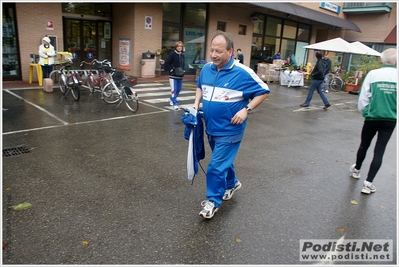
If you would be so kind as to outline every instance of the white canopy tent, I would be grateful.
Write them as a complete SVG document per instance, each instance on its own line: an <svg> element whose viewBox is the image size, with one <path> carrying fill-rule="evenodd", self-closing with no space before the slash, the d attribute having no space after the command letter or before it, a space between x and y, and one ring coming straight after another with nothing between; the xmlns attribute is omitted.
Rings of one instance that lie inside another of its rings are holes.
<svg viewBox="0 0 399 267"><path fill-rule="evenodd" d="M339 37L337 38L309 45L302 47L305 48L314 50L327 51L339 52L346 53L356 53L356 52L353 46L348 42Z"/></svg>
<svg viewBox="0 0 399 267"><path fill-rule="evenodd" d="M353 54L361 55L380 56L380 53L358 41L356 42L350 43L340 38L333 39L305 46L303 48L322 51L327 51L344 53L348 54L342 62L341 60L341 68L348 69L350 64L351 60Z"/></svg>
<svg viewBox="0 0 399 267"><path fill-rule="evenodd" d="M350 45L354 47L357 51L365 51L361 54L364 54L372 56L381 56L381 53L373 49L362 43L358 41L355 42L350 43Z"/></svg>
<svg viewBox="0 0 399 267"><path fill-rule="evenodd" d="M305 48L315 50L326 51L339 52L346 53L359 54L375 56L380 56L380 53L358 41L351 43L348 42L343 39L338 37L338 38L333 39L309 45L302 47Z"/></svg>

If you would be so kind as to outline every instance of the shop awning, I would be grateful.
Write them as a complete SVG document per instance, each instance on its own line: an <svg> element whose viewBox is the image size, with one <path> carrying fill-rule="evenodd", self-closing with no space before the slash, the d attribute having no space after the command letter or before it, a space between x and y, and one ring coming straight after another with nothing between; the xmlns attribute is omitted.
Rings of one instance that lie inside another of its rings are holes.
<svg viewBox="0 0 399 267"><path fill-rule="evenodd" d="M261 2L250 2L250 4L260 7L270 9L291 15L330 25L334 26L338 28L343 28L359 32L361 32L358 26L354 23L350 21L329 15L315 10L298 5L291 3L283 3Z"/></svg>

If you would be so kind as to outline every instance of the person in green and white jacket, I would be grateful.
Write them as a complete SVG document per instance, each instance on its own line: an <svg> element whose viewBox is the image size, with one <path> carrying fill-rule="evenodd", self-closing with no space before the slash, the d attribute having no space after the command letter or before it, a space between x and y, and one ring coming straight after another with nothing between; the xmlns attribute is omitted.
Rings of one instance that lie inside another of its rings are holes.
<svg viewBox="0 0 399 267"><path fill-rule="evenodd" d="M396 126L397 114L397 86L398 74L396 66L397 64L397 49L391 48L381 53L381 59L383 66L378 69L372 70L367 74L360 90L358 102L358 109L362 114L365 119L361 134L361 142L357 152L356 163L350 166L351 176L356 179L360 179L360 171L368 149L374 136L378 133L373 157L366 180L365 179L361 193L368 194L376 192L376 188L372 183L376 175L382 164L382 159L388 142Z"/></svg>

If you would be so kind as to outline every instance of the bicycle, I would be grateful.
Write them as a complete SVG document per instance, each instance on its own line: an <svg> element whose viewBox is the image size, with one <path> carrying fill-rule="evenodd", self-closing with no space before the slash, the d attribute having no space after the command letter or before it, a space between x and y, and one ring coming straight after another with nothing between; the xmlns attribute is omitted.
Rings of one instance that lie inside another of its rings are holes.
<svg viewBox="0 0 399 267"><path fill-rule="evenodd" d="M109 72L111 78L109 83L103 88L102 93L102 97L103 101L109 104L113 104L119 102L116 108L118 108L124 101L127 107L133 112L137 111L139 107L138 94L133 90L133 86L137 84L137 80L136 77L131 77L128 79L123 72L117 71L111 65L109 61L104 68L105 72Z"/></svg>
<svg viewBox="0 0 399 267"><path fill-rule="evenodd" d="M71 66L69 63L63 63L62 62L61 67L58 71L59 87L61 91L66 97L70 90L73 97L77 102L80 98L80 87L81 83L80 79L79 74L70 70Z"/></svg>
<svg viewBox="0 0 399 267"><path fill-rule="evenodd" d="M334 91L342 90L344 83L340 77L341 71L340 69L336 69L332 74L334 75L329 79L331 79L329 84L329 88Z"/></svg>
<svg viewBox="0 0 399 267"><path fill-rule="evenodd" d="M90 62L82 61L80 65L81 67L85 64L89 65L90 67L89 71L86 74L85 83L83 86L93 93L96 92L101 92L105 85L109 83L109 76L108 74L104 72L104 67L102 65L107 64L108 60L106 59L102 61L98 61L97 59L94 59ZM93 64L97 70L97 74L96 76L92 70L92 68Z"/></svg>

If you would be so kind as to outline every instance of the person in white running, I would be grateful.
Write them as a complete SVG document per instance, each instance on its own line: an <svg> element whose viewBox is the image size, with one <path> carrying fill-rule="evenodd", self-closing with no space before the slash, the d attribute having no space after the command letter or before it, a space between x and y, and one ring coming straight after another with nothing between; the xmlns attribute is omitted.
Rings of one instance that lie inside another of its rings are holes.
<svg viewBox="0 0 399 267"><path fill-rule="evenodd" d="M372 183L376 175L382 164L382 161L386 146L395 128L397 117L396 113L397 109L397 86L398 74L396 66L397 64L397 51L393 47L382 52L381 59L383 65L380 69L371 70L366 76L361 88L358 101L358 109L363 115L365 119L361 134L361 142L357 152L356 163L350 166L351 176L356 179L360 179L360 171L368 149L375 135L378 133L374 150L374 154L367 177L360 192L367 194L376 192L376 188Z"/></svg>

